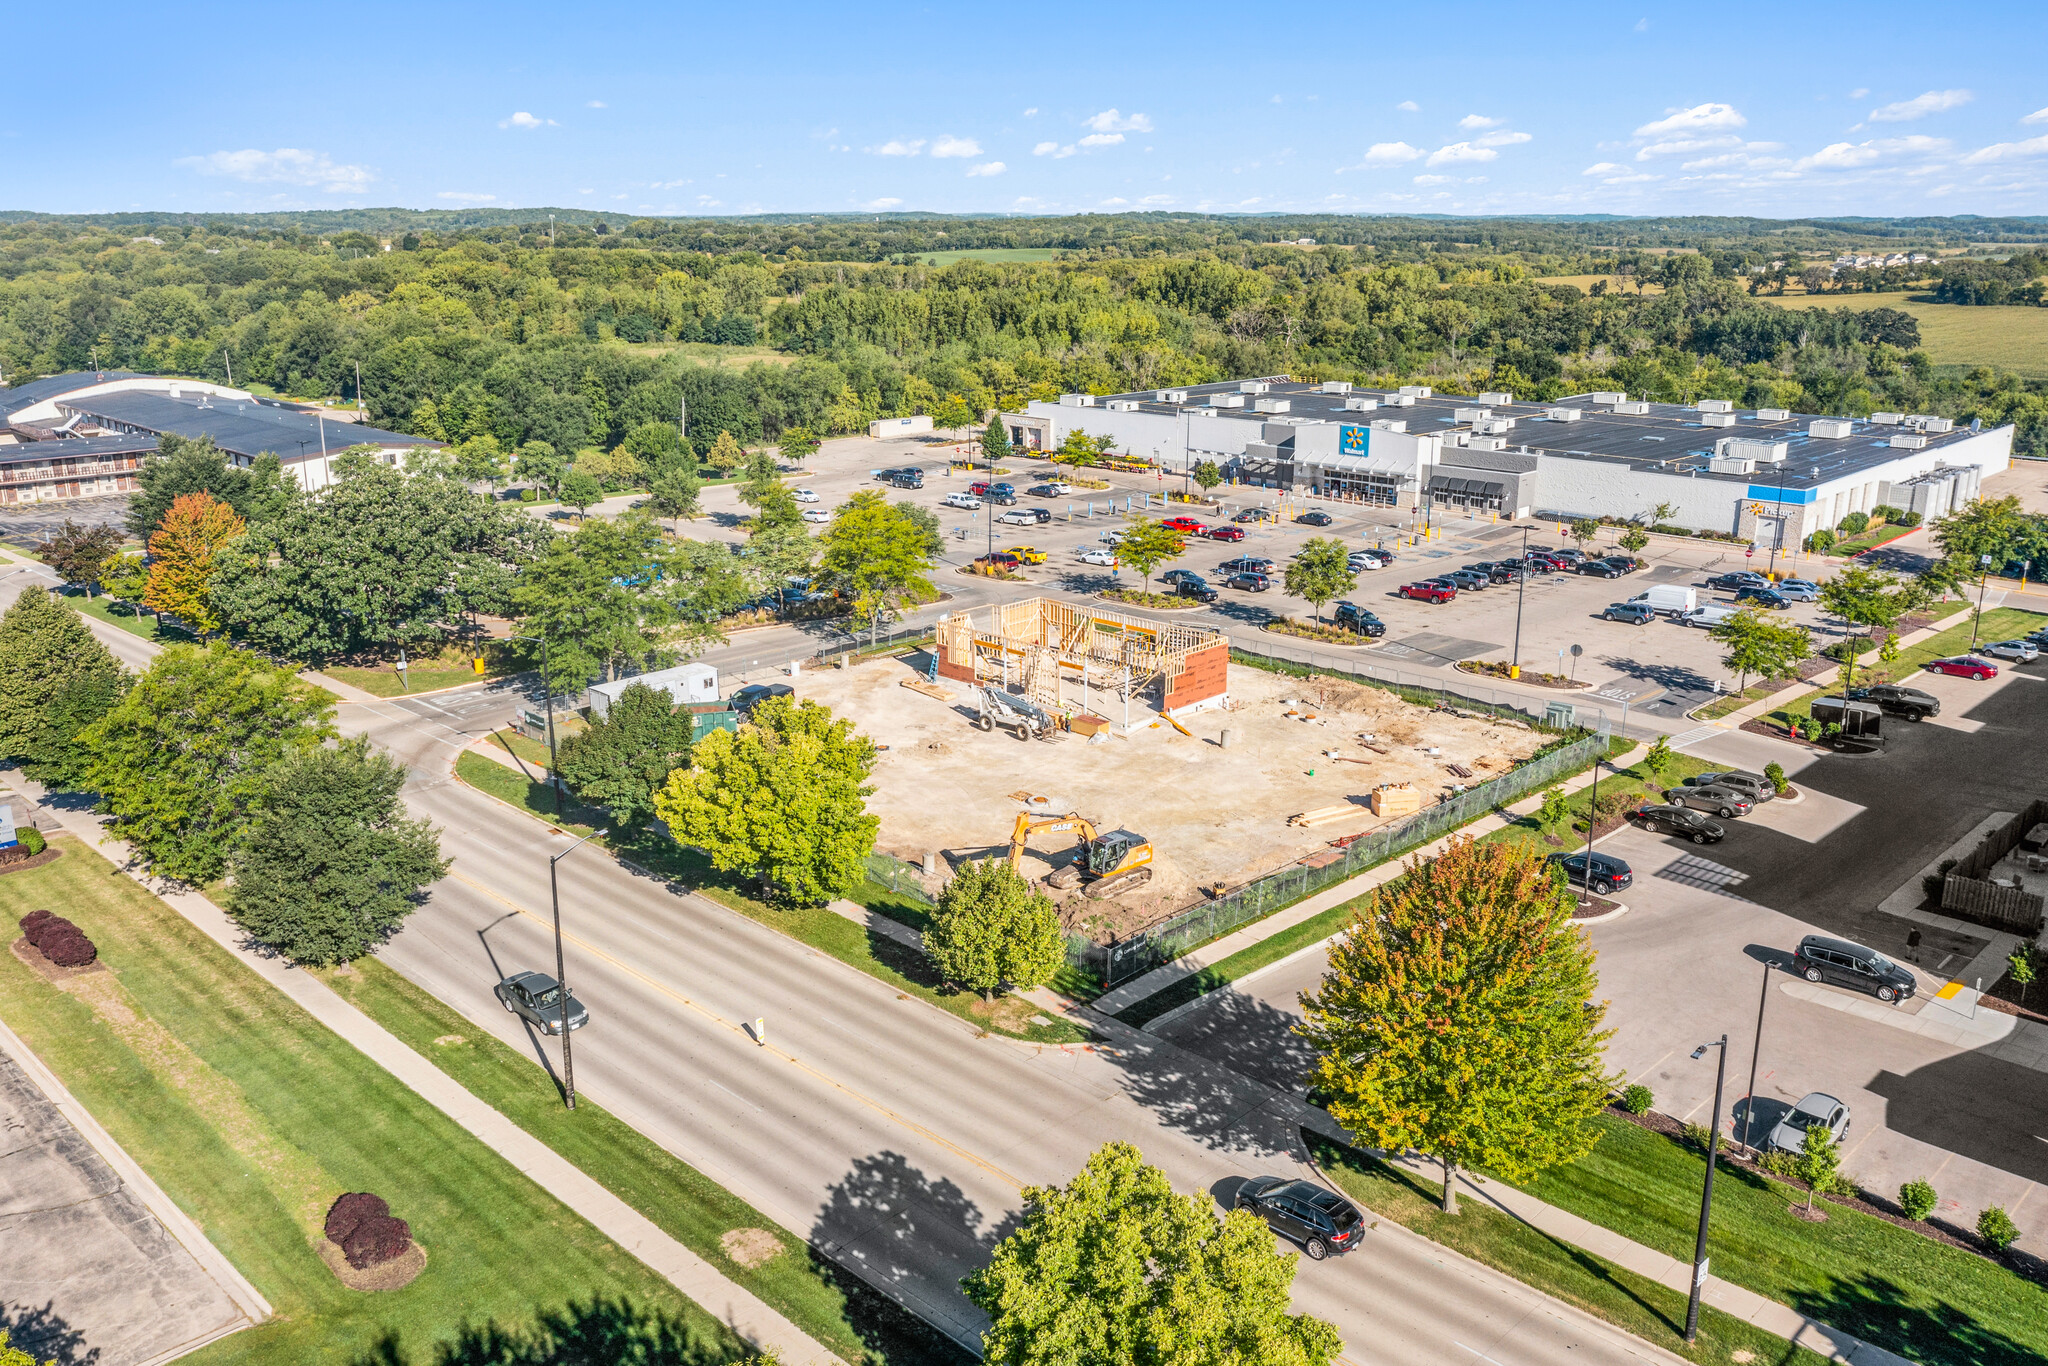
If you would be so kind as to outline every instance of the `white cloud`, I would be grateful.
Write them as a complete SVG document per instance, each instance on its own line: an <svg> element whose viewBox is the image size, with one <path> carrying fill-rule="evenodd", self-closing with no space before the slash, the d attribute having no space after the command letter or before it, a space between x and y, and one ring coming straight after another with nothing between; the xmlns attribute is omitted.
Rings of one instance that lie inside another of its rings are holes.
<svg viewBox="0 0 2048 1366"><path fill-rule="evenodd" d="M327 154L300 149L282 148L267 152L252 148L177 159L175 164L197 170L201 175L224 176L252 183L284 183L339 193L361 190L377 178L369 168L359 165L336 163Z"/></svg>
<svg viewBox="0 0 2048 1366"><path fill-rule="evenodd" d="M1487 133L1474 140L1474 145L1481 147L1498 147L1516 145L1531 141L1533 136L1525 132L1501 130Z"/></svg>
<svg viewBox="0 0 2048 1366"><path fill-rule="evenodd" d="M1174 202L1174 197L1166 194L1157 194L1144 197L1137 202L1141 204L1156 207L1169 205Z"/></svg>
<svg viewBox="0 0 2048 1366"><path fill-rule="evenodd" d="M1666 155L1687 155L1708 150L1743 146L1743 139L1732 135L1711 138L1681 138L1652 143L1639 149L1635 160L1643 161Z"/></svg>
<svg viewBox="0 0 2048 1366"><path fill-rule="evenodd" d="M1505 120L1473 114L1469 114L1459 120L1458 126L1468 130L1477 130L1495 127L1501 124Z"/></svg>
<svg viewBox="0 0 2048 1366"><path fill-rule="evenodd" d="M498 125L501 129L512 128L531 130L549 126L558 126L555 120L542 118L525 111L517 111L506 119L500 121Z"/></svg>
<svg viewBox="0 0 2048 1366"><path fill-rule="evenodd" d="M1871 122L1899 122L1916 120L1925 116L1959 107L1973 100L1972 91L1958 90L1928 91L1910 100L1891 103L1874 110L1868 116Z"/></svg>
<svg viewBox="0 0 2048 1366"><path fill-rule="evenodd" d="M1638 20L1634 26L1634 32L1647 32L1650 26L1650 21L1646 16Z"/></svg>
<svg viewBox="0 0 2048 1366"><path fill-rule="evenodd" d="M1793 171L1853 169L1890 157L1931 155L1949 150L1949 140L1921 135L1899 138L1870 140L1860 143L1837 142L1809 156L1801 158L1793 164Z"/></svg>
<svg viewBox="0 0 2048 1366"><path fill-rule="evenodd" d="M496 198L495 194L446 191L437 192L437 198L454 202L467 203L486 203L493 202Z"/></svg>
<svg viewBox="0 0 2048 1366"><path fill-rule="evenodd" d="M1131 132L1145 133L1154 131L1154 126L1148 116L1142 114L1122 115L1116 108L1110 108L1084 120L1084 125L1098 133Z"/></svg>
<svg viewBox="0 0 2048 1366"><path fill-rule="evenodd" d="M1419 112L1421 106L1413 100L1404 100L1396 106L1397 110L1408 112Z"/></svg>
<svg viewBox="0 0 2048 1366"><path fill-rule="evenodd" d="M1128 205L1128 201L1120 197L1111 197L1101 201L1101 207L1116 207Z"/></svg>
<svg viewBox="0 0 2048 1366"><path fill-rule="evenodd" d="M1746 127L1746 119L1730 105L1718 103L1705 103L1686 109L1668 111L1667 116L1638 127L1634 132L1637 137L1656 139L1675 134L1682 135Z"/></svg>
<svg viewBox="0 0 2048 1366"><path fill-rule="evenodd" d="M1056 141L1043 141L1036 144L1033 149L1033 156L1050 156L1058 159L1074 155L1076 148L1070 144L1063 146Z"/></svg>
<svg viewBox="0 0 2048 1366"><path fill-rule="evenodd" d="M1090 147L1111 146L1123 143L1125 138L1123 133L1093 133L1082 137L1079 141L1079 145L1083 147Z"/></svg>
<svg viewBox="0 0 2048 1366"><path fill-rule="evenodd" d="M917 156L925 145L925 139L892 140L877 147L865 149L875 155L890 156Z"/></svg>
<svg viewBox="0 0 2048 1366"><path fill-rule="evenodd" d="M1426 165L1433 167L1443 165L1470 162L1485 162L1497 159L1498 153L1490 148L1479 147L1469 142L1459 142L1442 147L1428 157Z"/></svg>
<svg viewBox="0 0 2048 1366"><path fill-rule="evenodd" d="M1994 144L1973 152L1962 158L1963 164L1978 165L2016 159L2048 156L2048 134L2021 141Z"/></svg>
<svg viewBox="0 0 2048 1366"><path fill-rule="evenodd" d="M600 100L592 100L587 102L586 107L594 109L603 109L608 107L607 102Z"/></svg>
<svg viewBox="0 0 2048 1366"><path fill-rule="evenodd" d="M1367 166L1396 164L1416 160L1424 155L1423 150L1401 141L1373 144L1364 155L1363 164Z"/></svg>
<svg viewBox="0 0 2048 1366"><path fill-rule="evenodd" d="M1034 106L1023 111L1023 117L1032 117L1038 114L1039 110Z"/></svg>
<svg viewBox="0 0 2048 1366"><path fill-rule="evenodd" d="M1413 183L1417 185L1430 186L1452 183L1455 178L1449 176L1434 174L1424 174L1413 177Z"/></svg>
<svg viewBox="0 0 2048 1366"><path fill-rule="evenodd" d="M1602 183L1608 185L1620 185L1653 181L1663 178L1656 174L1640 172L1605 178Z"/></svg>
<svg viewBox="0 0 2048 1366"><path fill-rule="evenodd" d="M1603 184L1614 185L1639 183L1660 179L1660 176L1646 172L1632 171L1625 165L1609 162L1599 162L1587 167L1580 173L1584 176L1596 176L1601 178Z"/></svg>
<svg viewBox="0 0 2048 1366"><path fill-rule="evenodd" d="M971 177L990 177L1003 174L1007 170L1005 162L999 160L970 166L965 173Z"/></svg>
<svg viewBox="0 0 2048 1366"><path fill-rule="evenodd" d="M884 197L869 201L861 207L865 209L876 211L890 209L901 205L904 201L899 198Z"/></svg>
<svg viewBox="0 0 2048 1366"><path fill-rule="evenodd" d="M978 142L972 139L943 135L932 144L930 155L936 158L961 158L981 155L982 150Z"/></svg>
<svg viewBox="0 0 2048 1366"><path fill-rule="evenodd" d="M1867 97L1870 93L1868 88L1858 88L1849 92L1848 98L1852 100L1860 100Z"/></svg>
<svg viewBox="0 0 2048 1366"><path fill-rule="evenodd" d="M1600 162L1586 168L1581 174L1589 176L1596 175L1618 174L1624 172L1626 168L1615 163L1609 162Z"/></svg>
<svg viewBox="0 0 2048 1366"><path fill-rule="evenodd" d="M2048 123L2048 107L2043 108L2027 115L2020 119L2021 124L2033 124Z"/></svg>

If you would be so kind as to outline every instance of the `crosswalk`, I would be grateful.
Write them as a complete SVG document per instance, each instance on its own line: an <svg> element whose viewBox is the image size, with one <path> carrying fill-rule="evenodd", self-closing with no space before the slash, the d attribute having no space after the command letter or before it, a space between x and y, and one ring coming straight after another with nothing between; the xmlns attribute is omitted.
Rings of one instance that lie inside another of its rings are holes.
<svg viewBox="0 0 2048 1366"><path fill-rule="evenodd" d="M1710 737L1723 733L1724 728L1716 725L1706 725L1672 736L1669 741L1669 749L1678 750L1699 742Z"/></svg>

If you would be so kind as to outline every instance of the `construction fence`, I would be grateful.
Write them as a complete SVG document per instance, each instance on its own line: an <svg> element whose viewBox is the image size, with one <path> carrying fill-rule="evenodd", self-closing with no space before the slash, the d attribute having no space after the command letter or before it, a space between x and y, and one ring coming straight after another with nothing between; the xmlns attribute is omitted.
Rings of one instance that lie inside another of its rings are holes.
<svg viewBox="0 0 2048 1366"><path fill-rule="evenodd" d="M921 869L877 850L867 856L866 871L870 880L894 893L913 900L924 906L935 905L934 900L924 886Z"/></svg>
<svg viewBox="0 0 2048 1366"><path fill-rule="evenodd" d="M1581 692L1564 693L1556 700L1531 696L1528 690L1491 687L1483 677L1444 670L1423 674L1372 661L1357 651L1319 651L1307 647L1297 648L1275 642L1262 652L1232 645L1231 663L1304 677L1328 675L1390 691L1409 702L1426 706L1448 705L1463 711L1527 723L1535 729L1561 733L1577 728L1614 730L1606 714L1607 706L1617 706L1628 699Z"/></svg>
<svg viewBox="0 0 2048 1366"><path fill-rule="evenodd" d="M1401 822L1374 831L1345 846L1340 857L1318 868L1299 862L1179 914L1132 937L1107 944L1089 943L1069 937L1069 963L1095 975L1107 989L1174 960L1192 949L1436 839L1606 756L1611 735L1603 724L1497 778L1479 784Z"/></svg>

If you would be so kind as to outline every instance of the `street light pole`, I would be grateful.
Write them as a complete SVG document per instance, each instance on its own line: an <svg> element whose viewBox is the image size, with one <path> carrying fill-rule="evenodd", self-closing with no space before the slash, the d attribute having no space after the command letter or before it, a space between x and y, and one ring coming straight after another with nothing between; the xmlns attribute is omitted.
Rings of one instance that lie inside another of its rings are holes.
<svg viewBox="0 0 2048 1366"><path fill-rule="evenodd" d="M1518 590L1514 645L1511 661L1510 677L1519 679L1519 646L1523 609L1526 593L1528 538L1531 530L1526 524L1523 530L1522 554L1517 582Z"/></svg>
<svg viewBox="0 0 2048 1366"><path fill-rule="evenodd" d="M1690 1056L1696 1061L1711 1047L1720 1049L1713 1109L1710 1117L1707 1165L1693 1261L1693 1270L1684 1335L1686 1343L1696 1342L1700 1302L1708 1268L1707 1244L1714 1174L1717 1157L1720 1112L1725 1074L1727 1036L1723 1034L1718 1042L1700 1045Z"/></svg>
<svg viewBox="0 0 2048 1366"><path fill-rule="evenodd" d="M553 696L548 644L544 638L528 635L513 635L507 639L528 640L540 644L543 656L542 663L544 703L546 711L546 728L549 751L549 768L555 817L560 818L562 804L561 785L556 763L556 740L553 716Z"/></svg>
<svg viewBox="0 0 2048 1366"><path fill-rule="evenodd" d="M558 862L590 839L607 834L609 830L598 830L579 839L567 849L549 857L551 897L553 906L553 922L557 963L556 979L559 996L566 1108L573 1111L575 1107L575 1095L569 1007L570 993L565 974L565 963L556 868Z"/></svg>
<svg viewBox="0 0 2048 1366"><path fill-rule="evenodd" d="M1754 1102L1754 1091L1760 1053L1760 1047L1771 974L1776 962L1768 962L1764 964L1762 986L1760 992L1758 1019L1753 1047L1752 1064L1745 1101L1744 1118L1741 1133L1741 1144L1745 1149L1749 1148L1748 1137Z"/></svg>
<svg viewBox="0 0 2048 1366"><path fill-rule="evenodd" d="M1983 610L1985 594L1988 583L1988 572L1993 559L1989 554L1980 555L1980 591L1978 608L1973 618L1971 643L1969 648L1972 653L1976 649Z"/></svg>

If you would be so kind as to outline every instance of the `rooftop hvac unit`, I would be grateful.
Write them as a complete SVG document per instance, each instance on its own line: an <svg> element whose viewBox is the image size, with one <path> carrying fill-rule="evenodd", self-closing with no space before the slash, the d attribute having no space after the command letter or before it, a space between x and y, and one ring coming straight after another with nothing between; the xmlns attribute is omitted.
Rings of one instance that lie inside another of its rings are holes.
<svg viewBox="0 0 2048 1366"><path fill-rule="evenodd" d="M1891 426L1900 425L1905 419L1903 414L1896 412L1873 412L1870 416L1870 420L1874 425Z"/></svg>
<svg viewBox="0 0 2048 1366"><path fill-rule="evenodd" d="M1251 395L1259 395L1267 393L1271 385L1264 381L1241 381L1238 386L1238 392Z"/></svg>
<svg viewBox="0 0 2048 1366"><path fill-rule="evenodd" d="M1467 446L1473 449L1495 451L1504 449L1507 443L1504 437L1490 435L1473 435L1467 439Z"/></svg>
<svg viewBox="0 0 2048 1366"><path fill-rule="evenodd" d="M1237 409L1244 407L1244 399L1242 395L1231 393L1217 393L1209 396L1208 401L1210 406L1220 409Z"/></svg>
<svg viewBox="0 0 2048 1366"><path fill-rule="evenodd" d="M1351 392L1353 386L1350 382L1338 381L1325 381L1320 386L1319 391L1324 394L1347 395Z"/></svg>
<svg viewBox="0 0 2048 1366"><path fill-rule="evenodd" d="M1168 389L1155 390L1155 400L1166 403L1183 404L1188 401L1188 394L1186 390Z"/></svg>
<svg viewBox="0 0 2048 1366"><path fill-rule="evenodd" d="M1762 463L1777 463L1786 459L1789 452L1789 443L1781 440L1773 441L1734 437L1720 438L1716 446L1716 454L1738 459L1746 459Z"/></svg>
<svg viewBox="0 0 2048 1366"><path fill-rule="evenodd" d="M1926 415L1908 415L1906 422L1923 432L1937 434L1949 432L1954 427L1950 419Z"/></svg>
<svg viewBox="0 0 2048 1366"><path fill-rule="evenodd" d="M1104 405L1109 411L1124 412L1138 411L1140 406L1139 401L1126 399L1110 400Z"/></svg>
<svg viewBox="0 0 2048 1366"><path fill-rule="evenodd" d="M1433 389L1428 386L1409 385L1400 387L1400 394L1412 398L1429 398L1433 396Z"/></svg>
<svg viewBox="0 0 2048 1366"><path fill-rule="evenodd" d="M1345 399L1345 407L1346 411L1374 411L1379 405L1379 400L1365 397L1352 396Z"/></svg>
<svg viewBox="0 0 2048 1366"><path fill-rule="evenodd" d="M1460 422L1475 422L1483 420L1491 416L1491 408L1483 407L1459 407L1454 410L1454 418Z"/></svg>
<svg viewBox="0 0 2048 1366"><path fill-rule="evenodd" d="M1754 472L1755 462L1750 459L1728 455L1718 455L1710 459L1709 467L1712 472L1723 474L1748 475Z"/></svg>
<svg viewBox="0 0 2048 1366"><path fill-rule="evenodd" d="M1088 407L1095 406L1097 401L1095 396L1083 393L1068 393L1061 395L1059 401L1062 406L1079 407Z"/></svg>
<svg viewBox="0 0 2048 1366"><path fill-rule="evenodd" d="M1384 405L1398 407L1413 407L1417 397L1405 389L1398 393L1387 396L1383 401Z"/></svg>
<svg viewBox="0 0 2048 1366"><path fill-rule="evenodd" d="M1498 435L1513 429L1516 419L1509 417L1496 416L1480 420L1474 424L1474 430L1482 434L1491 435Z"/></svg>
<svg viewBox="0 0 2048 1366"><path fill-rule="evenodd" d="M1853 429L1853 422L1843 419L1816 419L1808 424L1808 437L1820 439L1839 439L1849 437Z"/></svg>
<svg viewBox="0 0 2048 1366"><path fill-rule="evenodd" d="M1589 396L1592 403L1600 405L1619 405L1628 402L1627 395L1621 392L1603 392L1594 392Z"/></svg>
<svg viewBox="0 0 2048 1366"><path fill-rule="evenodd" d="M1736 426L1738 419L1732 412L1716 412L1702 412L1701 421L1703 426L1723 428Z"/></svg>
<svg viewBox="0 0 2048 1366"><path fill-rule="evenodd" d="M1928 443L1928 439L1924 434L1902 432L1892 436L1889 441L1889 445L1893 448L1915 450L1924 448Z"/></svg>
<svg viewBox="0 0 2048 1366"><path fill-rule="evenodd" d="M1254 405L1256 411L1266 413L1285 413L1290 410L1291 404L1289 400L1282 398L1258 398Z"/></svg>
<svg viewBox="0 0 2048 1366"><path fill-rule="evenodd" d="M1613 409L1614 414L1625 415L1648 415L1650 411L1650 404L1645 401L1637 401L1631 402L1625 401L1616 404Z"/></svg>
<svg viewBox="0 0 2048 1366"><path fill-rule="evenodd" d="M1561 422L1574 422L1580 420L1583 416L1583 410L1575 407L1552 407L1547 409L1545 415L1547 420Z"/></svg>
<svg viewBox="0 0 2048 1366"><path fill-rule="evenodd" d="M1400 433L1405 433L1407 425L1406 420L1382 419L1371 421L1371 428Z"/></svg>
<svg viewBox="0 0 2048 1366"><path fill-rule="evenodd" d="M1697 410L1704 413L1729 413L1733 411L1734 405L1731 401L1718 399L1702 399L1696 405Z"/></svg>
<svg viewBox="0 0 2048 1366"><path fill-rule="evenodd" d="M1514 395L1504 392L1487 392L1478 396L1478 402L1485 405L1502 406L1515 402Z"/></svg>
<svg viewBox="0 0 2048 1366"><path fill-rule="evenodd" d="M1785 421L1789 419L1791 415L1790 410L1779 408L1759 408L1756 413L1757 420L1770 422Z"/></svg>

